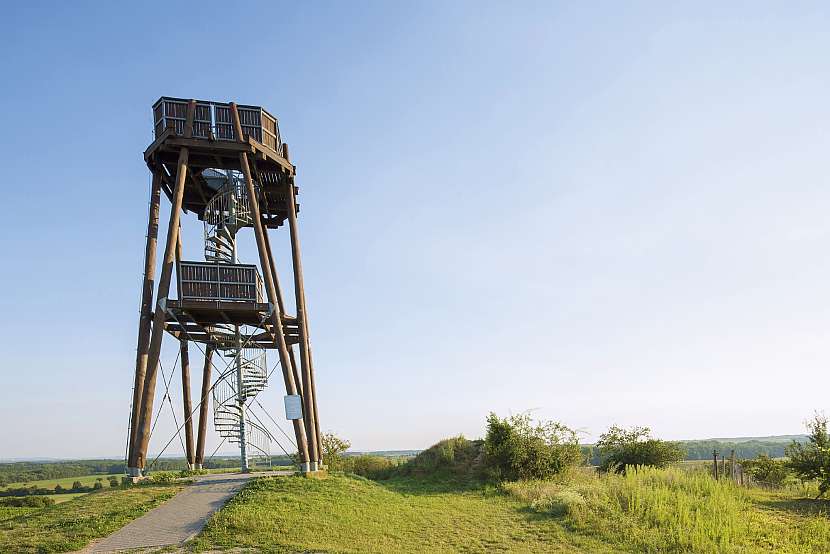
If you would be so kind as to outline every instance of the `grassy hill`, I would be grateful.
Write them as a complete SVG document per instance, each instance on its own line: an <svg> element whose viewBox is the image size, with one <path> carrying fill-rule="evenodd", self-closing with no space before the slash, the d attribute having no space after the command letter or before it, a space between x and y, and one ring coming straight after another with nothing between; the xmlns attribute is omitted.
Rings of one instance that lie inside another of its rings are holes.
<svg viewBox="0 0 830 554"><path fill-rule="evenodd" d="M289 477L267 478L252 483L214 517L190 546L195 552L228 548L248 548L260 552L394 553L409 552L584 552L609 553L614 552L785 553L830 552L830 522L825 515L830 503L805 499L805 490L742 489L727 481L716 482L705 475L673 469L645 471L639 474L599 476L592 472L578 472L556 481L522 483L499 488L443 479L400 477L374 482L358 476L335 475L323 480Z"/></svg>

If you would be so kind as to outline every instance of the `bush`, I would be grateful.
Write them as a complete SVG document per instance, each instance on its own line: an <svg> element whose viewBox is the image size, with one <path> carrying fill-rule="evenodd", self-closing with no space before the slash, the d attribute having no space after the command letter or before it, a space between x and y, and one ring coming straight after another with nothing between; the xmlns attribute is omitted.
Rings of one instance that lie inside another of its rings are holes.
<svg viewBox="0 0 830 554"><path fill-rule="evenodd" d="M744 469L756 482L767 485L776 486L780 486L785 485L792 475L788 462L783 460L776 460L771 458L765 454L761 454L754 459L741 461L741 464Z"/></svg>
<svg viewBox="0 0 830 554"><path fill-rule="evenodd" d="M80 481L74 481L72 485L72 490L75 491L80 491L85 488L84 487Z"/></svg>
<svg viewBox="0 0 830 554"><path fill-rule="evenodd" d="M147 480L142 481L142 483L161 484L167 484L171 483L179 477L178 472L170 471L159 471L151 474Z"/></svg>
<svg viewBox="0 0 830 554"><path fill-rule="evenodd" d="M392 472L396 466L392 461L385 457L373 455L346 456L342 460L342 466L344 471L372 479L386 479L390 477Z"/></svg>
<svg viewBox="0 0 830 554"><path fill-rule="evenodd" d="M484 463L487 477L497 481L508 481L538 479L547 479L571 466L578 464L581 456L576 434L573 430L557 422L540 422L534 423L528 415L517 415L501 420L492 412L487 419L487 431L484 443Z"/></svg>
<svg viewBox="0 0 830 554"><path fill-rule="evenodd" d="M28 496L24 497L10 497L0 498L0 506L7 507L32 507L37 508L50 506L55 503L54 499L48 497L36 496Z"/></svg>
<svg viewBox="0 0 830 554"><path fill-rule="evenodd" d="M401 473L421 475L430 474L441 474L448 477L473 477L477 478L481 476L483 449L483 440L471 441L462 436L442 440L421 453L401 466Z"/></svg>
<svg viewBox="0 0 830 554"><path fill-rule="evenodd" d="M109 478L109 483L111 488L118 488L119 486L119 482L118 478L113 476Z"/></svg>
<svg viewBox="0 0 830 554"><path fill-rule="evenodd" d="M650 429L646 427L634 427L630 429L625 429L615 425L601 435L596 445L600 453L600 471L625 472L627 466L648 466L662 468L682 460L686 454L678 443L665 441L652 438Z"/></svg>
<svg viewBox="0 0 830 554"><path fill-rule="evenodd" d="M99 490L103 489L103 485L102 481L99 481L97 479L93 486L94 491L95 490Z"/></svg>
<svg viewBox="0 0 830 554"><path fill-rule="evenodd" d="M827 431L827 418L822 415L816 414L813 419L806 424L810 432L807 444L801 444L794 441L785 451L789 457L789 467L803 480L817 480L819 484L819 496L823 496L830 488L830 438Z"/></svg>
<svg viewBox="0 0 830 554"><path fill-rule="evenodd" d="M340 471L344 469L344 463L342 454L351 447L351 443L338 437L333 433L329 432L321 435L321 446L323 457L323 463L330 471Z"/></svg>

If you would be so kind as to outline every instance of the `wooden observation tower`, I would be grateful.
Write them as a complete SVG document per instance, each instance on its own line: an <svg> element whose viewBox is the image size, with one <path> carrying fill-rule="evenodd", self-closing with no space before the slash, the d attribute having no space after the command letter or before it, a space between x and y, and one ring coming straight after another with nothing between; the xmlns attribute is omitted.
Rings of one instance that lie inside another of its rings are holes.
<svg viewBox="0 0 830 554"><path fill-rule="evenodd" d="M152 176L152 181L128 452L128 473L139 478L146 467L163 334L169 333L179 344L183 386L185 449L189 467L202 467L209 405L213 404L214 425L222 438L239 445L243 472L252 457L269 455L270 432L248 414L249 407L268 382L267 351L276 352L285 388L285 418L292 420L301 471L312 472L321 467L320 435L297 224L295 168L290 162L287 145L282 142L276 118L260 107L163 97L153 105L155 139L143 154ZM269 232L287 222L290 235L296 314L287 314L269 238ZM204 225L204 260L182 261L181 214L194 213ZM154 291L160 201L162 191L172 204L155 300ZM189 343L195 343L204 354L201 396L195 408L190 397ZM254 229L259 265L239 264L236 235L250 228ZM193 420L198 411L198 437L194 447ZM171 297L171 282L176 275L176 298Z"/></svg>

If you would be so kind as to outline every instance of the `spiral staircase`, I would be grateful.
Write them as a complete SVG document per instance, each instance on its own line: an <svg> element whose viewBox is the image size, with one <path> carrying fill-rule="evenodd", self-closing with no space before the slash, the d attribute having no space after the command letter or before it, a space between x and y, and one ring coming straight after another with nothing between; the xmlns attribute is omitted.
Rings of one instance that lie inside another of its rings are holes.
<svg viewBox="0 0 830 554"><path fill-rule="evenodd" d="M212 390L214 425L219 435L231 443L239 446L242 454L244 470L248 460L257 458L270 463L270 449L271 435L264 427L249 418L247 406L267 385L268 378L266 354L264 349L255 346L247 345L238 325L226 324L216 324L209 329L215 340L216 351L227 361L227 369L219 376ZM209 200L204 212L205 259L216 264L237 264L236 235L240 229L253 224L246 190L241 180L232 172L223 173L217 172L209 180L218 185L217 193Z"/></svg>

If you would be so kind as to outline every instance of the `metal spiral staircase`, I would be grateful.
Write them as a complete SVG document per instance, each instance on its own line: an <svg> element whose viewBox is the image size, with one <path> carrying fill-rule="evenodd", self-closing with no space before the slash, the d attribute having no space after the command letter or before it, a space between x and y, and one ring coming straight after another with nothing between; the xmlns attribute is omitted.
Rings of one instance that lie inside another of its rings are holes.
<svg viewBox="0 0 830 554"><path fill-rule="evenodd" d="M265 350L245 344L238 325L216 324L211 329L212 336L219 339L215 349L229 362L228 369L218 378L213 390L214 424L218 433L230 443L239 445L243 459L260 458L269 463L271 435L263 426L249 419L247 408L248 401L256 397L267 385L268 376ZM216 193L209 201L204 212L205 260L219 264L237 264L236 234L243 227L250 226L253 222L244 183L230 171L224 174L215 174L211 180L215 182L220 181L221 185Z"/></svg>

